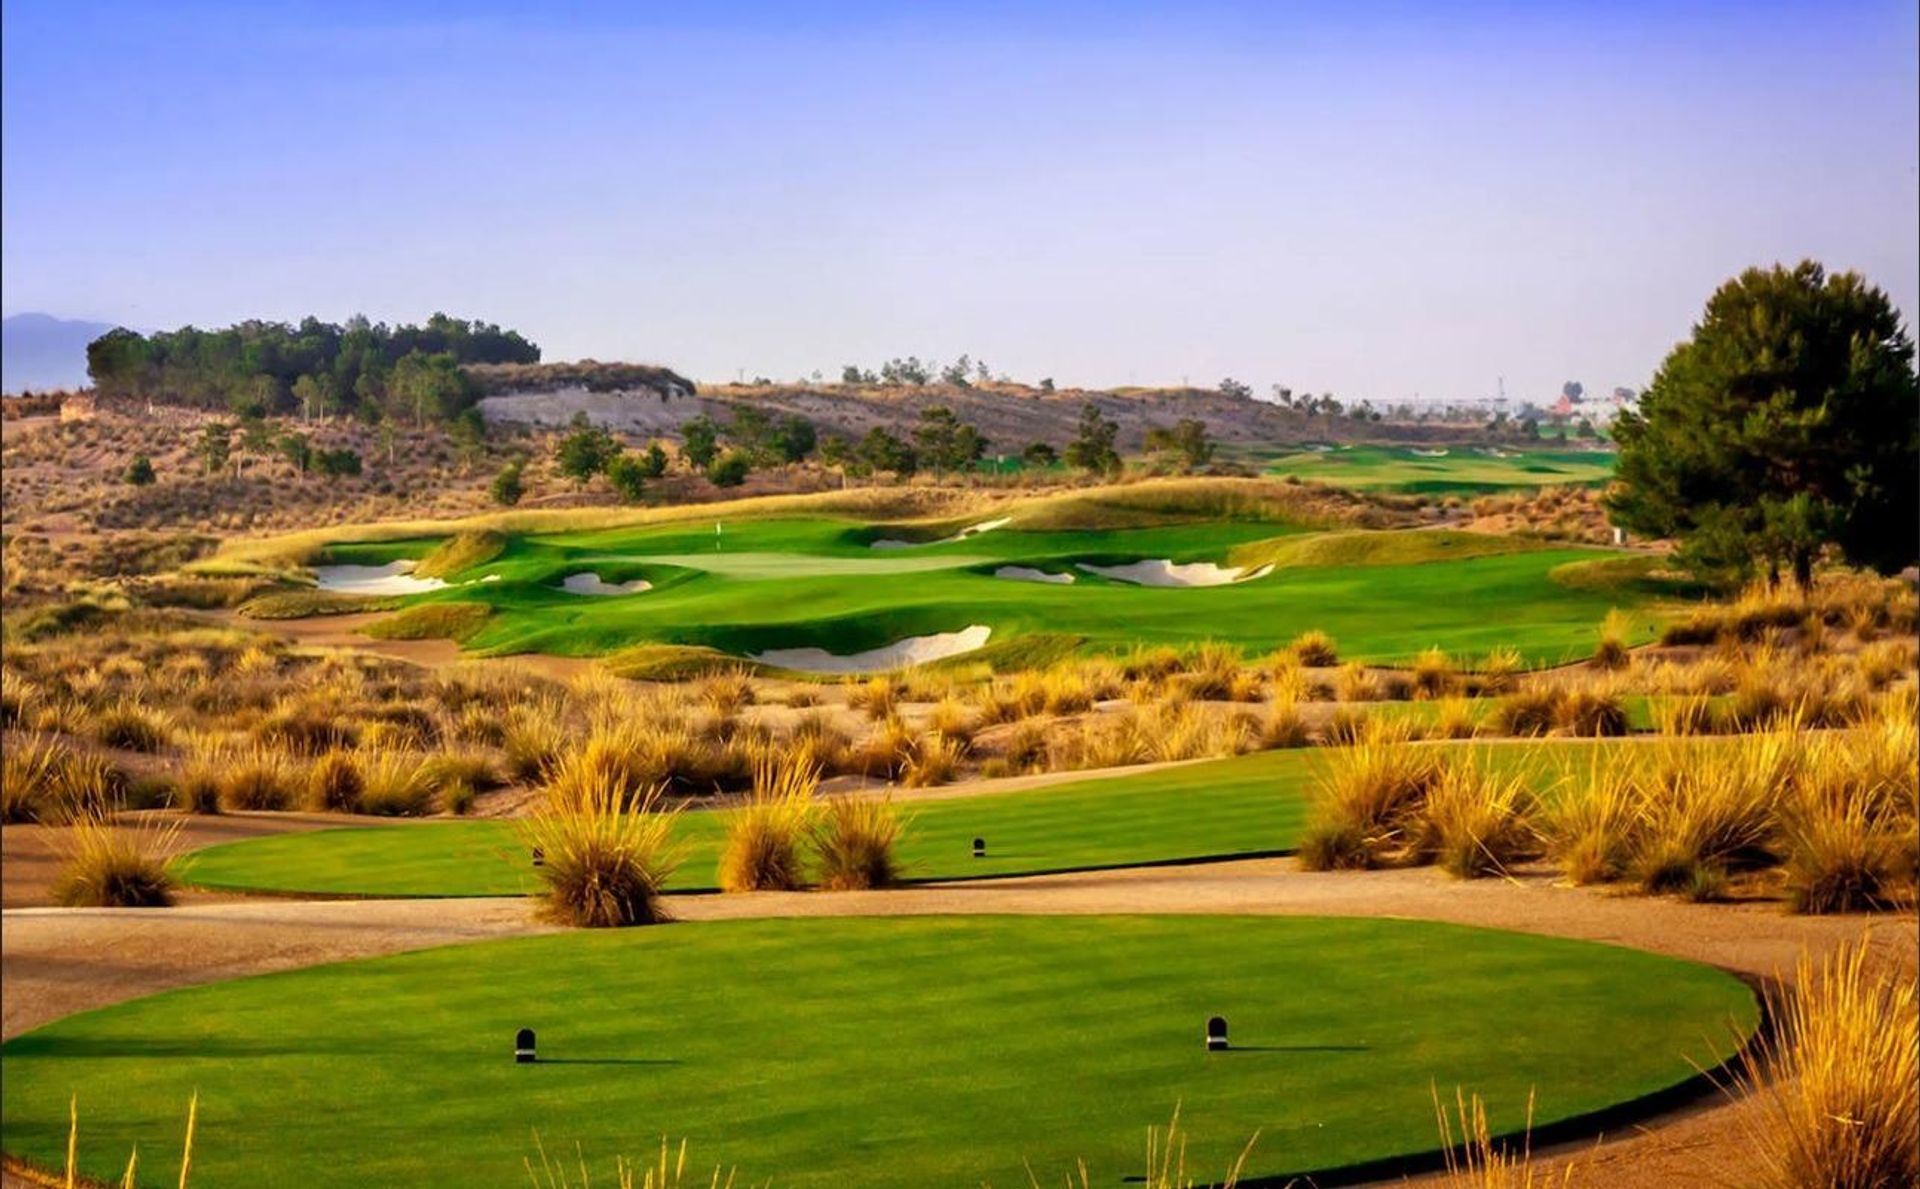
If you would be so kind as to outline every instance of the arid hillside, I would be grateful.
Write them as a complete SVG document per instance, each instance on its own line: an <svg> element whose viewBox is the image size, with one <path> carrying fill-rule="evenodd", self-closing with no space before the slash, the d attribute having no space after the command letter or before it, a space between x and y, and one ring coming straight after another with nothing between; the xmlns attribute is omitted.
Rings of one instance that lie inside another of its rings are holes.
<svg viewBox="0 0 1920 1189"><path fill-rule="evenodd" d="M1148 430L1190 418L1203 420L1216 441L1238 445L1273 445L1304 441L1345 441L1380 432L1381 427L1341 417L1309 416L1267 401L1200 388L1063 389L1052 391L1010 383L897 385L863 384L766 385L702 385L690 396L673 373L660 369L617 369L619 374L580 374L580 365L540 365L507 369L470 369L488 393L479 404L488 421L557 426L584 412L597 424L643 434L672 435L682 423L700 414L725 421L734 406L754 406L776 416L798 415L821 429L854 438L877 426L901 433L912 426L923 408L943 405L980 429L994 453L1016 454L1034 441L1062 447L1073 435L1075 421L1088 401L1118 425L1121 450L1138 451ZM1411 440L1428 436L1428 432L1395 425L1393 436ZM1449 432L1437 426L1430 434L1439 438Z"/></svg>

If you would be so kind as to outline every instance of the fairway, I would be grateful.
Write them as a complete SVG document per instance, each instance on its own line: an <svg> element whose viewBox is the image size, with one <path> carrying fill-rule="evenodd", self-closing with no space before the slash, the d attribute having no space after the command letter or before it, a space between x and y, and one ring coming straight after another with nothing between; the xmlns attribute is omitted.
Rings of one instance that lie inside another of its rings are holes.
<svg viewBox="0 0 1920 1189"><path fill-rule="evenodd" d="M934 800L915 806L911 792L896 796L910 820L900 851L909 880L947 880L1274 853L1292 849L1306 815L1308 787L1325 754L1293 749L1197 763L1109 779L1078 781L1038 789ZM177 868L183 880L208 888L366 896L465 896L530 894L538 884L511 825L500 820L426 823L284 834L212 847L182 858ZM678 822L687 858L669 886L676 891L712 890L725 824L723 812L689 811ZM988 841L986 858L970 856L974 837Z"/></svg>
<svg viewBox="0 0 1920 1189"><path fill-rule="evenodd" d="M884 535L901 528L832 518L741 519L509 537L487 559L448 576L447 585L408 602L482 604L489 614L463 634L463 646L487 654L603 655L640 643L696 646L739 657L804 647L842 656L977 625L989 629L987 652L1042 635L1084 652L1120 653L1140 645L1187 645L1213 639L1251 653L1269 652L1310 628L1332 633L1346 658L1401 664L1430 646L1468 657L1506 645L1534 663L1557 663L1590 652L1599 621L1616 606L1632 613L1632 643L1650 638L1657 624L1646 591L1626 582L1565 580L1566 568L1619 554L1501 537L1425 531L1315 533L1273 521L1209 520L1167 527L1032 532L1014 525L919 545L894 543ZM329 546L327 561L370 566L424 557L441 539L421 538ZM1125 579L1143 563L1189 567L1182 573L1209 574L1208 585L1145 585ZM644 591L592 597L565 588L568 582L649 584Z"/></svg>
<svg viewBox="0 0 1920 1189"><path fill-rule="evenodd" d="M1555 485L1600 485L1612 478L1615 456L1612 451L1456 445L1425 447L1359 445L1321 451L1310 450L1281 454L1267 463L1265 473L1292 476L1335 485L1414 494L1467 494Z"/></svg>
<svg viewBox="0 0 1920 1189"><path fill-rule="evenodd" d="M1705 966L1589 943L1407 921L1124 916L773 920L560 935L451 947L188 989L62 1020L6 1043L5 1149L57 1167L66 1142L68 1098L78 1097L83 1171L114 1178L137 1143L143 1175L172 1184L186 1100L200 1096L193 1185L223 1187L512 1183L537 1130L550 1151L582 1152L607 1176L616 1153L644 1158L663 1134L691 1139L692 1170L733 1164L747 1182L809 1187L1026 1185L1025 1160L1050 1184L1084 1157L1103 1185L1138 1171L1144 1130L1179 1108L1193 1136L1187 1167L1215 1173L1259 1130L1249 1174L1294 1174L1435 1148L1430 1087L1483 1094L1499 1130L1519 1127L1533 1092L1538 1126L1658 1091L1716 1064L1756 1025L1756 1003L1745 985ZM1217 1013L1229 1019L1234 1051L1205 1053L1202 1022ZM537 1029L541 1063L514 1065L510 1045L518 1027Z"/></svg>

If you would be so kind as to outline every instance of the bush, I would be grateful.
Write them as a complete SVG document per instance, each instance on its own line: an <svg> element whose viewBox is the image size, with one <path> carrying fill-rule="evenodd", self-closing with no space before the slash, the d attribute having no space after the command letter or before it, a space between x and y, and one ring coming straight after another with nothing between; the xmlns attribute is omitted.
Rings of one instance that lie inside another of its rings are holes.
<svg viewBox="0 0 1920 1189"><path fill-rule="evenodd" d="M1310 870L1379 866L1414 843L1413 829L1428 797L1442 774L1437 752L1404 746L1403 738L1382 729L1335 754L1318 785L1313 812L1302 840L1301 861Z"/></svg>
<svg viewBox="0 0 1920 1189"><path fill-rule="evenodd" d="M719 861L719 883L724 892L795 890L805 885L802 846L814 814L813 796L818 784L818 770L792 762L781 764L765 758L755 767L753 788L747 802L727 815L727 837Z"/></svg>
<svg viewBox="0 0 1920 1189"><path fill-rule="evenodd" d="M737 487L744 483L750 471L750 463L746 455L737 451L730 451L710 463L706 470L707 479L716 487L725 488Z"/></svg>
<svg viewBox="0 0 1920 1189"><path fill-rule="evenodd" d="M889 799L842 797L828 798L812 827L811 834L822 886L830 890L854 890L890 887L898 881L899 871L895 850L906 824Z"/></svg>
<svg viewBox="0 0 1920 1189"><path fill-rule="evenodd" d="M510 507L518 504L524 496L523 467L518 463L509 463L499 471L489 485L489 497L497 504Z"/></svg>
<svg viewBox="0 0 1920 1189"><path fill-rule="evenodd" d="M225 753L220 759L222 766L217 778L219 808L228 811L279 811L289 809L296 797L296 783L289 764L280 752L256 746L250 749Z"/></svg>
<svg viewBox="0 0 1920 1189"><path fill-rule="evenodd" d="M1556 688L1542 686L1513 693L1501 699L1495 706L1489 719L1489 724L1496 735L1534 737L1546 735L1557 722L1562 694Z"/></svg>
<svg viewBox="0 0 1920 1189"><path fill-rule="evenodd" d="M1802 1186L1866 1187L1914 1185L1920 1180L1920 1008L1911 971L1881 972L1869 969L1870 948L1861 944L1845 948L1822 966L1802 958L1791 994L1775 994L1769 1014L1779 1024L1773 1035L1763 1034L1752 1057L1736 1076L1736 1088L1759 1107L1746 1115L1751 1149L1762 1168L1760 1183L1781 1189Z"/></svg>
<svg viewBox="0 0 1920 1189"><path fill-rule="evenodd" d="M1571 735L1582 737L1601 737L1622 736L1628 733L1630 723L1625 707L1618 694L1589 688L1575 688L1565 693L1555 710L1555 720L1560 729Z"/></svg>
<svg viewBox="0 0 1920 1189"><path fill-rule="evenodd" d="M1445 652L1437 648L1429 648L1418 654L1412 672L1412 686L1417 697L1432 699L1441 697L1450 691L1454 684L1454 676L1452 662Z"/></svg>
<svg viewBox="0 0 1920 1189"><path fill-rule="evenodd" d="M1502 693L1512 688L1516 675L1526 667L1519 651L1509 647L1499 647L1490 651L1479 667L1480 687L1483 692L1490 694Z"/></svg>
<svg viewBox="0 0 1920 1189"><path fill-rule="evenodd" d="M64 859L50 891L55 903L70 907L162 907L171 903L174 883L166 865L175 847L179 825L117 827L104 818L87 815L75 819L59 843Z"/></svg>
<svg viewBox="0 0 1920 1189"><path fill-rule="evenodd" d="M359 807L361 812L381 816L421 816L430 812L435 791L424 765L404 753L382 751L371 754L363 763L361 771L364 784Z"/></svg>
<svg viewBox="0 0 1920 1189"><path fill-rule="evenodd" d="M124 782L120 773L100 757L78 754L59 741L37 736L6 746L0 759L0 820L7 822L36 822L55 824L104 813Z"/></svg>
<svg viewBox="0 0 1920 1189"><path fill-rule="evenodd" d="M1337 647L1332 637L1319 630L1311 630L1295 637L1288 649L1301 665L1319 668L1330 667L1338 663Z"/></svg>
<svg viewBox="0 0 1920 1189"><path fill-rule="evenodd" d="M365 785L358 761L350 752L335 750L322 754L308 770L307 806L314 811L351 813L359 811Z"/></svg>
<svg viewBox="0 0 1920 1189"><path fill-rule="evenodd" d="M1564 783L1571 785L1549 804L1542 816L1541 830L1549 854L1571 883L1578 885L1611 882L1622 878L1639 843L1640 815L1631 763L1619 759L1609 763L1595 756L1584 777L1570 775Z"/></svg>
<svg viewBox="0 0 1920 1189"><path fill-rule="evenodd" d="M1597 668L1610 671L1625 668L1631 659L1626 641L1628 626L1626 618L1616 611L1612 611L1604 618L1592 663Z"/></svg>
<svg viewBox="0 0 1920 1189"><path fill-rule="evenodd" d="M680 861L671 837L676 812L658 812L658 789L643 795L635 812L626 812L627 792L608 783L598 788L578 788L568 799L551 799L541 811L519 824L518 835L529 851L538 851L543 862L534 870L544 886L541 904L548 918L580 927L621 927L649 924L669 919L660 900L661 891Z"/></svg>
<svg viewBox="0 0 1920 1189"><path fill-rule="evenodd" d="M1476 878L1503 873L1514 863L1535 855L1539 839L1530 820L1535 801L1522 776L1496 777L1474 764L1457 762L1443 765L1423 808L1429 853L1444 870L1459 878Z"/></svg>

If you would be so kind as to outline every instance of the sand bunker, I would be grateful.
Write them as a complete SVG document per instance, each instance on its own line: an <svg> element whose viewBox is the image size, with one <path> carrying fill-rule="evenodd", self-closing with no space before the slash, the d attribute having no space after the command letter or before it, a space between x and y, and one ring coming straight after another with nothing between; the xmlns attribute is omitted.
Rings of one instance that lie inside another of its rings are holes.
<svg viewBox="0 0 1920 1189"><path fill-rule="evenodd" d="M987 643L991 630L988 625L973 625L959 631L906 638L886 646L849 655L837 655L818 648L777 649L751 655L750 659L769 665L805 672L838 673L881 671L928 663L979 649Z"/></svg>
<svg viewBox="0 0 1920 1189"><path fill-rule="evenodd" d="M1066 572L1054 573L1028 567L1016 566L1003 566L993 571L993 576L997 578L1021 581L1054 584L1072 584L1075 580L1075 575Z"/></svg>
<svg viewBox="0 0 1920 1189"><path fill-rule="evenodd" d="M1437 449L1422 449L1416 448L1409 451L1414 456L1431 458L1444 457L1449 454L1449 450L1443 448Z"/></svg>
<svg viewBox="0 0 1920 1189"><path fill-rule="evenodd" d="M417 563L403 558L383 566L345 565L327 565L312 567L319 589L357 595L408 595L441 589L447 584L441 579L411 577L410 572Z"/></svg>
<svg viewBox="0 0 1920 1189"><path fill-rule="evenodd" d="M1123 565L1107 566L1082 564L1078 567L1085 572L1138 585L1160 587L1194 587L1226 585L1258 578L1270 573L1273 567L1265 565L1250 570L1240 567L1225 567L1203 562L1176 564L1167 559L1146 559Z"/></svg>
<svg viewBox="0 0 1920 1189"><path fill-rule="evenodd" d="M616 596L640 593L650 589L652 584L645 579L637 579L624 583L608 583L592 572L582 572L569 575L561 582L561 588L573 594L596 596Z"/></svg>
<svg viewBox="0 0 1920 1189"><path fill-rule="evenodd" d="M894 549L955 543L976 535L1003 527L1011 521L1009 516L966 527L949 537L927 542L919 542L894 539L879 539L871 543L870 547L876 549Z"/></svg>

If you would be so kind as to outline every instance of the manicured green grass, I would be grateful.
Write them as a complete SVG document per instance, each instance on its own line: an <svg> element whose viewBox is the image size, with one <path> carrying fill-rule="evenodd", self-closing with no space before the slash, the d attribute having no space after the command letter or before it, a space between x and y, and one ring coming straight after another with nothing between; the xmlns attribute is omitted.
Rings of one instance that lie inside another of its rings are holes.
<svg viewBox="0 0 1920 1189"><path fill-rule="evenodd" d="M690 1172L735 1165L744 1182L814 1187L1027 1185L1024 1161L1049 1185L1084 1157L1099 1185L1142 1172L1143 1131L1181 1107L1191 1172L1214 1175L1259 1131L1248 1173L1280 1176L1435 1148L1430 1092L1460 1086L1487 1099L1496 1129L1517 1129L1533 1092L1541 1125L1667 1088L1720 1061L1757 1023L1754 996L1738 980L1706 967L1612 946L1417 922L1358 919L1127 916L769 920L555 935L438 949L191 988L69 1018L6 1042L1 1134L7 1151L56 1167L65 1149L69 1097L78 1099L82 1170L114 1180L136 1143L147 1183L174 1183L185 1103L199 1094L194 1187L514 1184L536 1132L571 1164L577 1147L609 1182L615 1155L647 1157L663 1135L690 1137ZM1214 1013L1229 1019L1234 1051L1205 1053L1202 1023ZM520 1026L537 1029L541 1062L516 1066L511 1041Z"/></svg>
<svg viewBox="0 0 1920 1189"><path fill-rule="evenodd" d="M1615 606L1634 613L1634 642L1651 638L1659 623L1649 592L1634 584L1563 580L1555 568L1616 556L1600 550L1544 547L1515 539L1420 532L1319 535L1270 522L1221 520L1139 529L1039 532L1010 527L951 542L878 550L870 542L898 531L845 519L743 519L714 526L683 523L511 538L499 555L454 577L461 584L414 600L483 604L494 612L462 641L476 652L601 655L639 644L689 645L741 656L776 648L818 647L844 655L915 636L987 624L994 645L1044 633L1092 652L1216 640L1259 654L1315 627L1333 634L1349 658L1395 663L1434 645L1465 655L1510 645L1534 662L1557 662L1591 651L1600 620ZM1156 589L1098 577L1076 567L1155 558L1277 565L1267 576L1227 586ZM332 560L369 564L428 553L434 538L331 546ZM645 577L654 589L621 597L580 596L558 589L564 577L586 570L614 583ZM1005 564L1076 574L1071 586L1015 581L993 576Z"/></svg>
<svg viewBox="0 0 1920 1189"><path fill-rule="evenodd" d="M911 821L901 848L909 879L943 880L1264 854L1292 849L1305 818L1308 786L1325 753L1299 750L1267 752L1102 780L1079 781L1038 789L914 803L911 792L897 795ZM464 896L529 894L538 886L510 824L494 820L411 824L278 835L215 846L182 858L178 872L188 882L211 888L381 896ZM724 826L722 813L696 811L682 814L679 831L687 858L670 886L675 890L712 890ZM972 838L987 840L987 858L971 858Z"/></svg>
<svg viewBox="0 0 1920 1189"><path fill-rule="evenodd" d="M1612 477L1615 455L1609 451L1498 447L1504 457L1489 452L1496 448L1450 445L1433 447L1355 446L1321 452L1303 451L1281 455L1268 463L1266 473L1292 476L1336 485L1410 493L1461 494L1566 484L1591 485L1604 483ZM1422 456L1415 449L1446 449L1445 456Z"/></svg>

